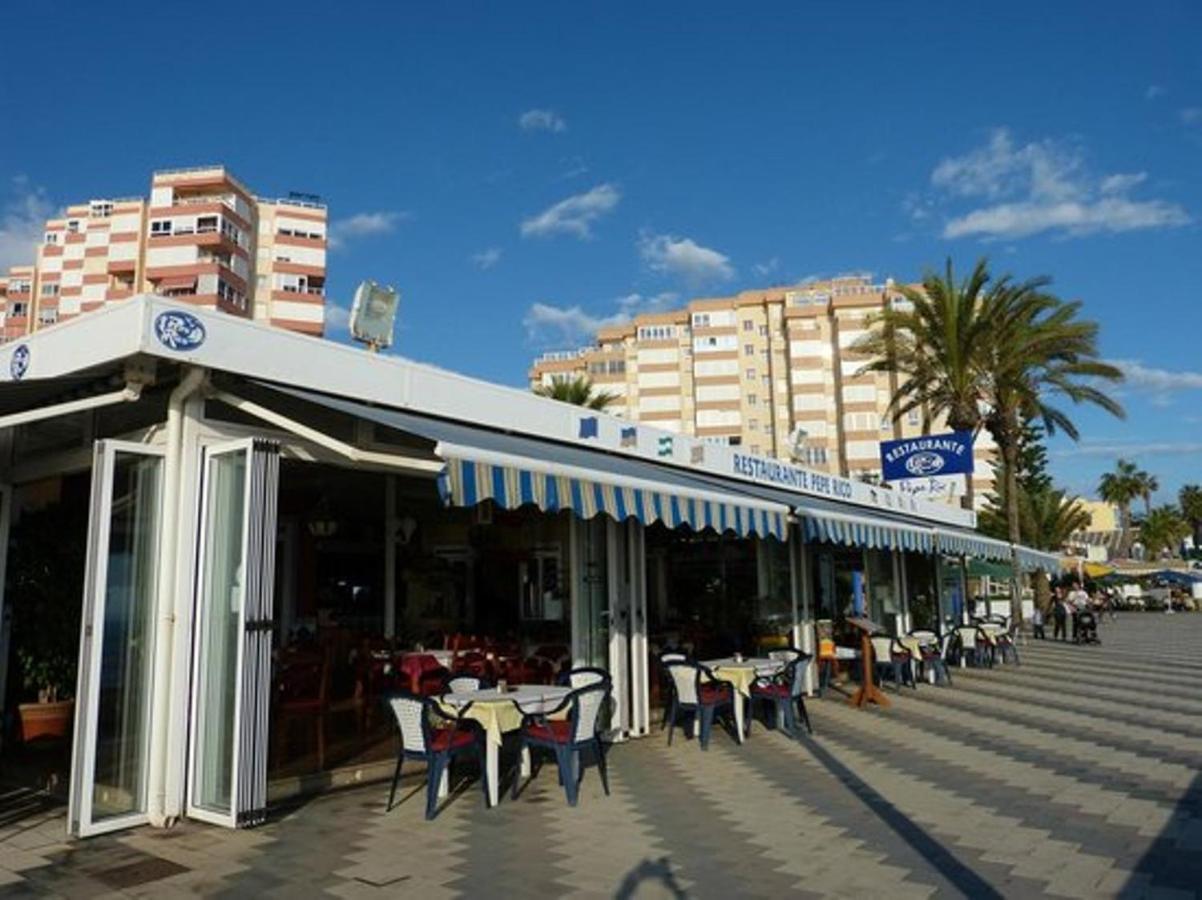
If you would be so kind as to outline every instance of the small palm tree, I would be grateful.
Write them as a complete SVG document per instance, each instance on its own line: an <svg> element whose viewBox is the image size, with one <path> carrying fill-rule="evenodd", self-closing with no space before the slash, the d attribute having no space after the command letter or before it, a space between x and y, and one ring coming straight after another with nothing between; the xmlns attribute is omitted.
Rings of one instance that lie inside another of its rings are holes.
<svg viewBox="0 0 1202 900"><path fill-rule="evenodd" d="M1101 499L1116 506L1119 511L1120 540L1119 551L1121 556L1128 556L1130 547L1131 514L1130 510L1131 504L1140 494L1139 470L1134 462L1119 458L1114 470L1103 474L1099 482L1099 495Z"/></svg>
<svg viewBox="0 0 1202 900"><path fill-rule="evenodd" d="M978 432L982 423L981 407L985 399L980 367L991 338L984 299L991 282L986 259L979 260L968 277L958 281L949 257L943 275L930 271L925 275L920 288L898 287L910 308L887 308L875 318L868 333L850 348L871 358L859 371L886 373L899 377L888 411L895 421L913 410L922 413L923 433L929 433L932 420L943 416L952 430ZM965 503L970 509L973 501L972 477L968 477Z"/></svg>
<svg viewBox="0 0 1202 900"><path fill-rule="evenodd" d="M1047 487L1032 491L1025 490L1019 485L1019 511L1021 540L1024 545L1050 551L1058 551L1078 532L1088 528L1092 517L1077 497L1069 497L1063 490ZM999 486L999 491L991 497L979 516L978 527L983 533L1002 539L1008 537L1007 504L1003 488Z"/></svg>
<svg viewBox="0 0 1202 900"><path fill-rule="evenodd" d="M596 389L590 380L583 375L571 379L556 381L547 386L539 386L534 389L534 393L547 398L599 411L603 411L621 398L615 393Z"/></svg>
<svg viewBox="0 0 1202 900"><path fill-rule="evenodd" d="M1140 540L1144 547L1148 559L1157 559L1164 550L1174 553L1178 550L1182 541L1189 533L1190 526L1173 505L1165 505L1150 510L1140 525Z"/></svg>
<svg viewBox="0 0 1202 900"><path fill-rule="evenodd" d="M1182 515L1191 528L1195 549L1202 548L1202 486L1194 484L1189 484L1182 487L1179 492L1178 499Z"/></svg>

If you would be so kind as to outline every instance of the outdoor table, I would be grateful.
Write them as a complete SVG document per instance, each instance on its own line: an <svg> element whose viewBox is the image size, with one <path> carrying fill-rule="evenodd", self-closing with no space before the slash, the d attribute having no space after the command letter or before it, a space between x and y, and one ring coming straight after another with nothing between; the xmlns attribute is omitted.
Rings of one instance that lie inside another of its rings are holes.
<svg viewBox="0 0 1202 900"><path fill-rule="evenodd" d="M917 667L922 658L923 642L916 637L907 635L902 637L897 638L898 643L911 654L910 664L912 677L916 677L917 673ZM931 684L935 684L935 675L933 667L927 666L927 679Z"/></svg>
<svg viewBox="0 0 1202 900"><path fill-rule="evenodd" d="M521 726L524 713L543 713L556 707L572 689L566 686L530 685L515 685L503 693L496 688L446 695L439 700L449 714L456 715L459 708L472 703L464 718L478 722L485 731L486 767L490 808L498 803L499 789L499 755L504 733L518 730ZM521 761L521 773L523 777L529 775L530 762L528 751L523 753ZM445 771L439 787L440 798L449 791L449 780Z"/></svg>
<svg viewBox="0 0 1202 900"><path fill-rule="evenodd" d="M751 686L758 677L770 677L784 670L784 661L769 658L757 657L745 658L738 662L731 657L705 661L701 663L711 670L718 679L732 683L737 695L732 699L738 743L743 743L745 714L744 705L751 695Z"/></svg>

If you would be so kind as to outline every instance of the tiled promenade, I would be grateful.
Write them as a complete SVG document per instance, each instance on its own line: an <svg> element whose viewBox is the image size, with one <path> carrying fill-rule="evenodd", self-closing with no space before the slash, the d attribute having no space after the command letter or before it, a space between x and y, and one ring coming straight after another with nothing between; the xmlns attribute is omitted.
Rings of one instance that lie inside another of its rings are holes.
<svg viewBox="0 0 1202 900"><path fill-rule="evenodd" d="M833 697L811 703L816 738L800 744L759 727L742 749L720 733L707 753L684 741L668 749L659 735L612 749L612 797L603 797L593 769L587 772L578 809L565 806L551 766L519 798L486 812L477 784L466 786L433 823L425 823L418 793L384 815L385 787L370 786L317 799L256 831L228 832L192 824L77 842L64 841L62 809L31 806L18 817L13 802L0 816L0 896L172 896L195 893L243 897L542 897L929 896L1190 897L1202 895L1202 615L1131 614L1102 628L1103 647L1028 643L1020 667L955 672L956 687L907 690L888 712L858 712Z"/></svg>

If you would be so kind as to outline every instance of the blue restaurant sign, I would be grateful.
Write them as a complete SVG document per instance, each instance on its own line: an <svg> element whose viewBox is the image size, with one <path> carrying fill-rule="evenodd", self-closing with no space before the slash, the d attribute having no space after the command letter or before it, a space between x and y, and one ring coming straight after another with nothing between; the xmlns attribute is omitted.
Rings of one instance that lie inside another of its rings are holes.
<svg viewBox="0 0 1202 900"><path fill-rule="evenodd" d="M971 473L973 469L973 434L967 430L956 432L881 442L880 446L883 480L889 482L943 475Z"/></svg>

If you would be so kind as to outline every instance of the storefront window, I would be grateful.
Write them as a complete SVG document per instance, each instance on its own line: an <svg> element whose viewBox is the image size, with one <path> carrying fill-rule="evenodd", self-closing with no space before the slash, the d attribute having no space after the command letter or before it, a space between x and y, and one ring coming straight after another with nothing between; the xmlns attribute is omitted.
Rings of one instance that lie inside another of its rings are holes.
<svg viewBox="0 0 1202 900"><path fill-rule="evenodd" d="M894 559L892 550L870 549L865 552L867 567L867 579L868 613L872 620L894 634L905 630L901 626L902 606L899 586L894 576Z"/></svg>
<svg viewBox="0 0 1202 900"><path fill-rule="evenodd" d="M918 553L904 553L903 561L911 618L910 624L912 629L939 631L940 625L935 580L935 567L933 558L927 555Z"/></svg>

